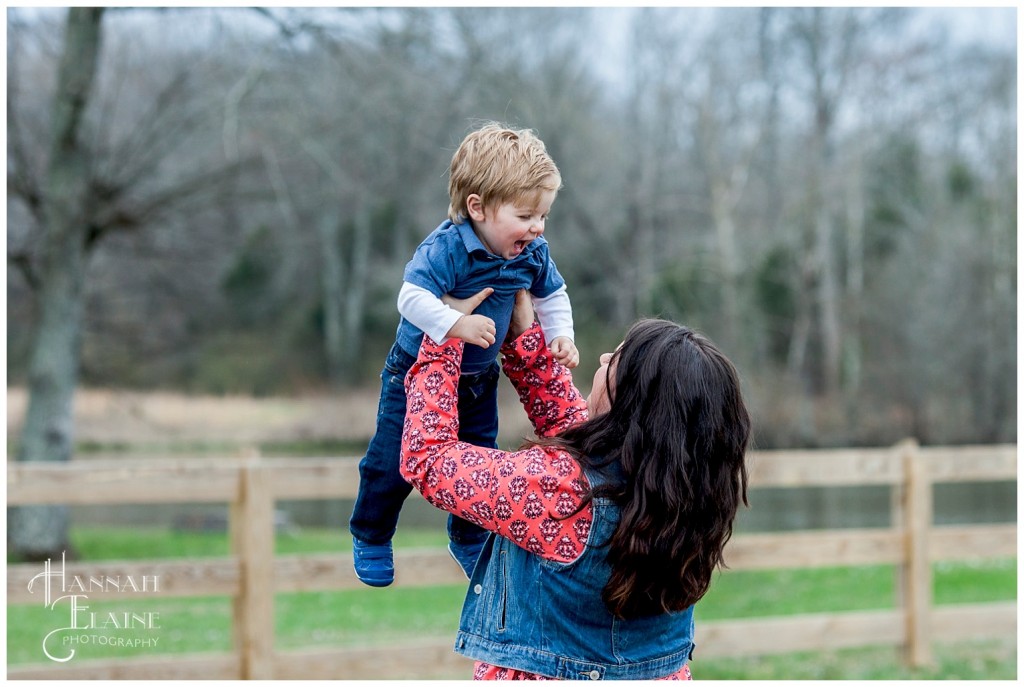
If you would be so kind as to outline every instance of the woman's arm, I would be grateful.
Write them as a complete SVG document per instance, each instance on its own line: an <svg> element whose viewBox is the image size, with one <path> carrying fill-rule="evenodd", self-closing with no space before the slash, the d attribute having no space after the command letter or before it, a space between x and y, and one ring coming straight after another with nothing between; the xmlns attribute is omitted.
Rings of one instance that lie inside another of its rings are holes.
<svg viewBox="0 0 1024 687"><path fill-rule="evenodd" d="M520 336L504 344L501 349L503 370L513 384L526 411L538 435L547 437L556 435L565 429L588 419L586 400L575 386L569 370L556 361L546 345L541 327L535 322Z"/></svg>
<svg viewBox="0 0 1024 687"><path fill-rule="evenodd" d="M532 297L526 289L517 292L506 340L500 350L503 356L503 367L516 389L527 413L539 436L552 436L573 425L588 419L586 400L575 387L568 369L556 361L546 344L541 326L537 323ZM446 294L440 299L453 310L467 314L471 312L494 291L488 287L466 299L456 299Z"/></svg>
<svg viewBox="0 0 1024 687"><path fill-rule="evenodd" d="M589 506L574 514L587 487L578 463L566 452L547 447L532 447L515 453L478 447L458 440L458 406L457 392L463 342L452 338L441 346L425 336L418 358L406 377L407 412L403 434L400 468L403 477L419 490L430 503L509 539L521 547L549 559L567 562L575 559L583 551L591 521L591 510ZM556 404L564 401L556 396L551 399Z"/></svg>

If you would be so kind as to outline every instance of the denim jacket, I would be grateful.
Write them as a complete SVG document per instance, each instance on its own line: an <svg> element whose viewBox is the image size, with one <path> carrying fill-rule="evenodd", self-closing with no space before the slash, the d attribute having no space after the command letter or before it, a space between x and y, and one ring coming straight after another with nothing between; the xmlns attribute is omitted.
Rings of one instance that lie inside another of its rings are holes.
<svg viewBox="0 0 1024 687"><path fill-rule="evenodd" d="M463 608L455 650L468 657L499 666L533 672L561 679L652 679L673 674L689 660L693 647L693 607L680 612L625 620L613 617L600 597L610 574L606 548L619 519L618 508L609 499L593 499L593 520L587 544L581 556L568 564L551 561L530 553L504 538L491 534L474 571ZM598 476L587 471L587 477L593 485Z"/></svg>

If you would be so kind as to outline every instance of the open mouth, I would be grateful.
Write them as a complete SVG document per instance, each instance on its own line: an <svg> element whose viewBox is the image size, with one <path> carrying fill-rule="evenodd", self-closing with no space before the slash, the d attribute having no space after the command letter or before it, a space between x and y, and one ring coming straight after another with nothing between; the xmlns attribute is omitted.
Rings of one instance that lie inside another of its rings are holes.
<svg viewBox="0 0 1024 687"><path fill-rule="evenodd" d="M525 248L530 242L528 241L516 241L513 245L513 255L518 255L522 253Z"/></svg>

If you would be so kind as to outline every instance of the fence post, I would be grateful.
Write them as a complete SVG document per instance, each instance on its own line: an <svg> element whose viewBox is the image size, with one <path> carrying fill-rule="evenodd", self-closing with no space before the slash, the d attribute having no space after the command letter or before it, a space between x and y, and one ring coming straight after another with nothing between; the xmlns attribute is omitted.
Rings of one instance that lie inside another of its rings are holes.
<svg viewBox="0 0 1024 687"><path fill-rule="evenodd" d="M258 457L247 460L240 470L239 499L231 504L231 545L240 567L239 595L234 599L233 622L236 649L240 657L240 671L242 679L273 679L274 621L273 566L274 544L273 500L269 471L261 465Z"/></svg>
<svg viewBox="0 0 1024 687"><path fill-rule="evenodd" d="M903 461L904 485L904 499L903 509L905 570L902 576L903 588L900 593L905 614L906 640L906 659L911 666L918 667L932 664L931 635L932 578L928 542L933 520L932 484L925 459L919 451L917 441L909 438L898 445Z"/></svg>
<svg viewBox="0 0 1024 687"><path fill-rule="evenodd" d="M897 443L893 448L893 458L900 466L902 477L901 481L890 486L890 526L894 532L904 536L907 530L906 495L907 488L906 473L904 461L908 442L914 441L909 439ZM905 611L907 604L908 572L907 546L903 546L899 564L894 566L894 601L896 608ZM909 636L909 630L904 636Z"/></svg>

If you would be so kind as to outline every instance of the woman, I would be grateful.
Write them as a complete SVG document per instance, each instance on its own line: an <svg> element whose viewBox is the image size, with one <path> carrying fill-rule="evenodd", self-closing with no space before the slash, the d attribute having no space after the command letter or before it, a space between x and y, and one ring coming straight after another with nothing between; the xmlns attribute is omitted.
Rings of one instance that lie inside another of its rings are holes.
<svg viewBox="0 0 1024 687"><path fill-rule="evenodd" d="M475 678L689 679L688 663L693 649L693 604L707 592L713 571L718 567L740 502L746 503L747 474L744 459L751 427L734 366L704 336L666 320L644 320L634 325L614 353L602 355L590 396L584 401L567 371L547 351L527 295L520 292L503 354L503 368L514 384L540 439L516 453L480 448L458 441L457 388L463 342L453 338L440 345L425 337L417 361L406 378L408 404L403 439L401 474L433 504L492 531L475 567L462 613L455 651L477 660ZM448 302L466 314L487 296L487 289L467 300Z"/></svg>

